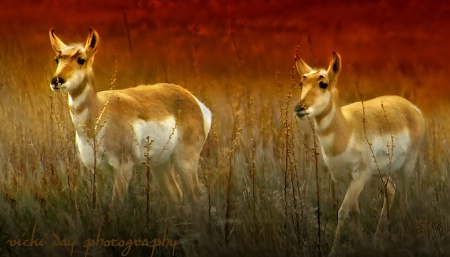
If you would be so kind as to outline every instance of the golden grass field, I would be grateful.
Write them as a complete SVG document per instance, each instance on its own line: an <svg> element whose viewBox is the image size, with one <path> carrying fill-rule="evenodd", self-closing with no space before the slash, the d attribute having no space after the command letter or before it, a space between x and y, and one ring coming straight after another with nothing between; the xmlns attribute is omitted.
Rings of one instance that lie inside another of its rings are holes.
<svg viewBox="0 0 450 257"><path fill-rule="evenodd" d="M428 124L427 138L411 180L408 202L395 200L390 216L390 228L379 246L373 245L373 237L383 198L383 192L375 186L360 197L364 237L361 243L355 240L351 218L344 229L340 254L346 256L450 256L450 158L449 73L450 5L440 1L377 1L362 3L355 1L217 1L90 1L22 1L2 0L0 6L0 256L315 256L326 255L330 250L344 189L341 184L333 184L326 169L312 157L309 124L297 122L292 109L296 103L298 74L292 69L296 52L308 63L322 67L328 66L332 50L338 51L343 59L343 68L338 85L342 102L347 103L386 94L398 94L410 100L423 110ZM67 105L67 95L54 93L48 88L56 66L47 31L53 27L60 38L68 42L84 42L91 26L100 33L100 45L94 65L97 90L163 82L176 83L190 90L213 111L213 125L199 164L202 193L199 207L176 218L166 218L166 203L155 180L147 187L147 175L135 173L123 207L105 215L103 210L92 205L92 176L77 159L74 132ZM154 238L177 240L175 247L156 247ZM148 245L126 247L127 242L148 238ZM86 244L103 238L103 246ZM29 245L32 236L36 245Z"/></svg>

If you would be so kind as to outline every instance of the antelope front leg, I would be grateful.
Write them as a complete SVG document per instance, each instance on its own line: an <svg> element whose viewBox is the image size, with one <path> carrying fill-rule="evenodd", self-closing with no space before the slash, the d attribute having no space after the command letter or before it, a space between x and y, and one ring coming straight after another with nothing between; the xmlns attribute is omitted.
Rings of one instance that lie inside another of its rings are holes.
<svg viewBox="0 0 450 257"><path fill-rule="evenodd" d="M112 201L111 206L114 207L122 206L125 195L128 190L128 187L132 177L132 171L134 164L133 162L127 162L114 169L114 183L112 195Z"/></svg>
<svg viewBox="0 0 450 257"><path fill-rule="evenodd" d="M335 233L333 244L329 256L335 256L339 243L340 236L341 230L348 215L350 211L354 211L355 206L358 207L358 213L359 211L359 207L357 203L358 198L366 183L365 177L362 174L352 181L349 186L346 193L341 206L338 212L338 222Z"/></svg>
<svg viewBox="0 0 450 257"><path fill-rule="evenodd" d="M383 190L384 200L383 205L380 216L378 222L375 234L375 239L378 240L380 239L380 234L383 229L382 230L382 225L384 217L384 216L388 217L388 213L390 212L395 194L395 185L391 178L392 177L385 177L382 179L383 183ZM389 222L389 219L387 219L387 222Z"/></svg>
<svg viewBox="0 0 450 257"><path fill-rule="evenodd" d="M351 214L351 215L355 222L356 226L356 231L358 238L358 240L361 240L363 238L361 221L360 218L360 209L358 200L357 199L352 207Z"/></svg>

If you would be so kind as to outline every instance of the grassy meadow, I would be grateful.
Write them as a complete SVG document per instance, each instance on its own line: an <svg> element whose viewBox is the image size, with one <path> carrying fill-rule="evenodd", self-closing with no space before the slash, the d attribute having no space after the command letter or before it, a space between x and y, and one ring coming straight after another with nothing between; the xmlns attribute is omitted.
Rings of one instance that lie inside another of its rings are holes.
<svg viewBox="0 0 450 257"><path fill-rule="evenodd" d="M340 256L448 256L450 252L450 148L449 71L450 49L448 45L450 20L447 16L450 6L439 1L375 1L366 3L331 1L214 1L67 1L63 3L55 0L25 1L19 6L15 1L3 0L0 7L0 256L190 256L325 256L330 250L337 221L337 214L345 189L342 184L334 183L315 151L310 124L295 119L293 109L298 97L298 76L293 67L295 53L314 66L325 67L330 62L332 49L338 51L343 59L343 69L338 84L342 104L386 94L398 94L410 100L424 112L428 125L427 138L410 182L408 201L395 200L390 215L390 225L379 245L374 244L373 236L383 201L383 191L375 185L366 189L360 199L364 238L357 242L351 218L342 233ZM108 212L93 205L93 176L78 160L73 127L67 105L67 95L52 92L48 86L56 68L47 31L53 27L64 42L84 42L91 26L100 33L100 45L94 63L97 90L115 89L160 82L176 83L188 89L213 111L213 125L202 154L198 170L202 191L199 205L192 209L188 203L181 207L179 217L167 217L165 200L157 183L144 173L135 173L123 207Z"/></svg>

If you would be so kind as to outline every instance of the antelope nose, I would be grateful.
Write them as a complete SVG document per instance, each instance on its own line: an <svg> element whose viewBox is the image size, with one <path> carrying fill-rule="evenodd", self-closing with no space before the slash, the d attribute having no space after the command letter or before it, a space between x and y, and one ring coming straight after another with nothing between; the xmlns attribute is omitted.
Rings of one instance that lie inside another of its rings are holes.
<svg viewBox="0 0 450 257"><path fill-rule="evenodd" d="M298 118L302 118L307 114L306 111L306 110L302 105L298 104L295 107L295 112Z"/></svg>
<svg viewBox="0 0 450 257"><path fill-rule="evenodd" d="M59 85L64 84L65 80L62 78L58 76L54 76L56 77L53 77L51 81L51 85L53 89L59 89Z"/></svg>

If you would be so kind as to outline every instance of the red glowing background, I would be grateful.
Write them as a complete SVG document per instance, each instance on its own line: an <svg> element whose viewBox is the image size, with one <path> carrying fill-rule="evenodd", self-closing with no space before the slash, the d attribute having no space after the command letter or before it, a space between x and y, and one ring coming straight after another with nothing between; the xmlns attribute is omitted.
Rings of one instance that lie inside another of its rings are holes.
<svg viewBox="0 0 450 257"><path fill-rule="evenodd" d="M211 77L224 87L245 83L249 87L262 89L261 81L273 80L277 73L285 81L289 81L294 54L298 54L313 65L326 66L334 49L343 57L343 72L341 80L352 86L342 86L344 91L354 90L354 85L360 83L369 96L382 93L400 94L418 101L448 97L447 80L447 64L450 55L449 36L450 20L448 16L450 5L442 1L309 1L305 0L289 1L155 1L147 0L137 1L64 1L48 0L19 2L10 0L2 1L0 33L6 74L14 67L13 61L19 58L26 60L25 69L30 69L29 73L39 78L36 86L45 91L53 70L52 61L53 54L48 39L48 30L55 27L57 35L68 42L85 40L89 26L99 31L102 44L95 63L97 76L107 78L111 73L114 61L118 60L118 87L127 87L139 83L153 83L164 80L182 84L189 84L189 78Z"/></svg>

